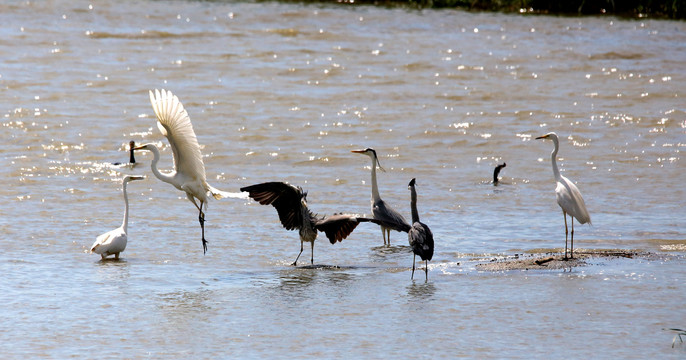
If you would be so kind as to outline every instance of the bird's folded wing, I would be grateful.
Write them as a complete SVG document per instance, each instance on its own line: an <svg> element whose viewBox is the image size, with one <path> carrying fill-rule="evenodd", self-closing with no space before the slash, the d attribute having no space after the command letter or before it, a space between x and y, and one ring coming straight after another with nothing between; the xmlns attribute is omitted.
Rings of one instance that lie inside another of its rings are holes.
<svg viewBox="0 0 686 360"><path fill-rule="evenodd" d="M303 223L301 207L301 190L289 184L281 182L268 182L244 187L239 190L249 193L249 197L263 205L272 205L277 211L282 225L288 230L299 229Z"/></svg>
<svg viewBox="0 0 686 360"><path fill-rule="evenodd" d="M175 170L180 173L187 174L194 174L198 176L198 180L205 181L205 170L202 159L201 151L188 114L184 107L177 97L169 91L156 89L154 92L150 91L150 101L158 121L158 127L161 132L168 140L173 152L174 164Z"/></svg>

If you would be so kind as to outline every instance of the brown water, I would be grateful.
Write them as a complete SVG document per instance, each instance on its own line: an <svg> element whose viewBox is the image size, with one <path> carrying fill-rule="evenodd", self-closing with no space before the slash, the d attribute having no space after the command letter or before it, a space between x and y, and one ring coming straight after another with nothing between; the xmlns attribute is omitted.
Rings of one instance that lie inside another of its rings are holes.
<svg viewBox="0 0 686 360"><path fill-rule="evenodd" d="M0 110L2 114L2 187L0 273L3 358L67 357L162 358L402 358L416 355L427 358L684 358L686 348L662 327L686 328L686 242L682 151L686 145L686 109L683 101L686 76L686 22L521 16L499 14L304 5L166 1L80 2L58 0L0 4ZM364 223L344 242L332 246L322 237L316 244L314 257L317 269L289 267L299 250L298 234L281 229L275 210L233 198L211 203L207 215L208 254L203 257L195 209L178 191L154 178L149 170L150 153L139 154L136 168L111 166L111 162L126 161L129 140L164 144L161 167L171 167L171 153L156 127L146 92L155 88L171 89L186 106L202 146L209 183L228 191L263 181L288 181L308 189L310 207L318 213L369 213L370 160L349 150L374 146L386 171L378 173L381 196L409 218L409 179L417 177L420 215L436 236L436 250L428 281L409 281L412 257L403 234L392 233L392 247L383 247L379 228ZM596 260L582 267L556 271L480 272L474 265L492 258L527 252L559 251L564 241L563 219L556 202L549 156L553 143L532 139L553 130L561 136L560 165L564 175L576 182L585 198L594 226L575 226L577 249L638 249L659 254L645 259ZM125 174L145 174L148 179L128 185L131 209L128 246L120 262L102 262L87 250L97 235L120 225L123 207L118 180ZM502 186L489 185L494 165L504 162Z"/></svg>

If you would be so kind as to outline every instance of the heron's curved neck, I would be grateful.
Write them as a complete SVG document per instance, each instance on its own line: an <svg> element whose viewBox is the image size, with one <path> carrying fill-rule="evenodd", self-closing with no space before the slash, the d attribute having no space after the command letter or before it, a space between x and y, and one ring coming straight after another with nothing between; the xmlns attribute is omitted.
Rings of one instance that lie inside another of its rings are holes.
<svg viewBox="0 0 686 360"><path fill-rule="evenodd" d="M412 185L411 187L410 185L411 195L411 205L412 219L412 223L419 222L419 217L417 207L417 197L416 190L414 185Z"/></svg>
<svg viewBox="0 0 686 360"><path fill-rule="evenodd" d="M376 160L375 156L371 156L372 161L371 170L372 193L372 201L376 201L380 200L380 196L377 183L376 172L377 158Z"/></svg>
<svg viewBox="0 0 686 360"><path fill-rule="evenodd" d="M553 137L554 146L554 150L551 153L551 160L554 176L556 180L560 180L562 178L561 177L556 160L557 155L559 150L559 143L558 139Z"/></svg>
<svg viewBox="0 0 686 360"><path fill-rule="evenodd" d="M125 212L122 226L124 230L124 232L128 232L128 228L127 230L128 225L129 209L129 205L127 193L127 182L123 182L123 195L125 203Z"/></svg>
<svg viewBox="0 0 686 360"><path fill-rule="evenodd" d="M154 157L151 163L151 169L154 175L160 180L168 183L173 184L173 174L165 174L160 172L157 167L158 162L160 158L160 153L156 146L149 146L149 150L152 151Z"/></svg>

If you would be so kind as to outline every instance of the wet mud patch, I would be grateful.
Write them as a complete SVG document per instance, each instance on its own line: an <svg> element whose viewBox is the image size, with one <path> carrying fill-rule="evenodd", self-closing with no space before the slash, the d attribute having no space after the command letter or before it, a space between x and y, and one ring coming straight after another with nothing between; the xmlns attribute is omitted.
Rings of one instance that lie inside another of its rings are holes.
<svg viewBox="0 0 686 360"><path fill-rule="evenodd" d="M551 252L546 253L516 254L511 256L486 259L483 260L475 266L477 270L488 271L532 270L562 270L582 266L590 265L590 261L594 260L613 259L621 258L628 259L659 259L666 256L639 250L608 249L580 250L574 252L574 258L565 259L564 254Z"/></svg>

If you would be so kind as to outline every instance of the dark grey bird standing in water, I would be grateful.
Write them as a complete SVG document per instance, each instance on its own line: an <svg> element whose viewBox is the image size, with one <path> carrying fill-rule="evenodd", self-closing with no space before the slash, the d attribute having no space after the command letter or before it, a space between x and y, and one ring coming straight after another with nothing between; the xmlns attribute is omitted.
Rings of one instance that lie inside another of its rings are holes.
<svg viewBox="0 0 686 360"><path fill-rule="evenodd" d="M129 148L130 158L128 164L129 165L135 165L136 161L135 162L134 151L135 143L132 139L129 143ZM113 165L127 165L119 162L115 162L117 163L113 163Z"/></svg>
<svg viewBox="0 0 686 360"><path fill-rule="evenodd" d="M493 184L496 185L499 183L499 177L498 179L499 174L502 169L502 168L506 167L506 163L502 163L504 164L497 165L494 170L493 177Z"/></svg>
<svg viewBox="0 0 686 360"><path fill-rule="evenodd" d="M412 280L415 269L415 264L416 256L419 255L421 259L425 261L425 269L426 281L428 281L428 261L432 259L434 248L434 241L432 233L428 226L425 224L420 222L416 202L417 204L417 195L415 187L416 181L414 177L407 186L411 192L412 227L409 229L408 236L409 243L412 248L414 255L413 257Z"/></svg>
<svg viewBox="0 0 686 360"><path fill-rule="evenodd" d="M241 188L240 190L249 193L249 197L263 205L271 205L277 210L282 226L288 230L299 229L301 244L300 253L292 265L296 266L299 258L303 251L303 242L311 242L311 264L313 264L313 252L314 242L317 236L317 230L325 233L331 244L341 241L351 234L360 222L376 222L375 220L347 214L336 214L326 217L318 217L308 209L306 200L307 192L303 192L302 188L282 182L267 182Z"/></svg>
<svg viewBox="0 0 686 360"><path fill-rule="evenodd" d="M384 171L380 164L375 150L371 148L363 150L352 150L351 152L368 155L372 159L371 172L372 192L371 205L371 209L374 219L381 222L381 227L384 243L390 245L390 231L393 230L407 232L410 226L402 215L395 210L381 198L379 193L376 176L376 166L378 165L380 170Z"/></svg>

